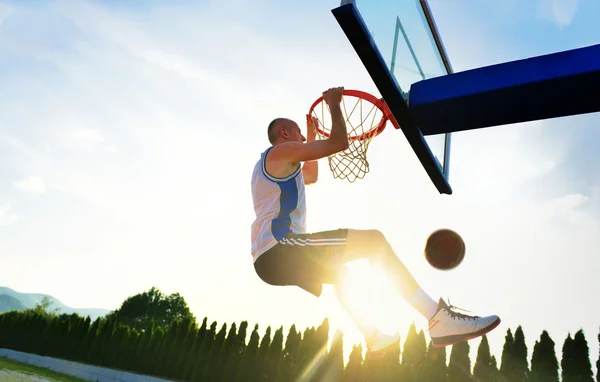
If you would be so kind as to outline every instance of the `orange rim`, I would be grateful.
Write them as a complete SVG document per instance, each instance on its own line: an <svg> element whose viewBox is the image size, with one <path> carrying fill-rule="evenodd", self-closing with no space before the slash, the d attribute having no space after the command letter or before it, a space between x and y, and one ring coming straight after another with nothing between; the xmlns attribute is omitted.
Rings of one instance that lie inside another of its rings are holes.
<svg viewBox="0 0 600 382"><path fill-rule="evenodd" d="M349 135L348 139L353 141L356 140L360 141L373 138L379 135L385 128L388 121L389 121L397 127L397 124L389 108L383 99L374 96L364 91L348 89L343 91L343 96L350 96L359 98L372 104L376 107L381 110L382 114L381 120L365 133L358 135ZM321 96L310 106L309 114L313 115L315 107L323 101L323 96ZM329 134L321 129L320 123L316 128L318 134L324 137L328 138Z"/></svg>

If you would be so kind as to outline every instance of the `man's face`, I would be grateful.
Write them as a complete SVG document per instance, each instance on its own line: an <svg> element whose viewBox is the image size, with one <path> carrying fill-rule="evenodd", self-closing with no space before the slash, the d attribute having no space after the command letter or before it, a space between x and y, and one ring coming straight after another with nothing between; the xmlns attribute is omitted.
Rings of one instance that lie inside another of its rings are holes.
<svg viewBox="0 0 600 382"><path fill-rule="evenodd" d="M307 140L306 139L302 133L298 124L292 121L286 121L284 128L285 128L287 135L285 138L289 141L298 142L304 142Z"/></svg>

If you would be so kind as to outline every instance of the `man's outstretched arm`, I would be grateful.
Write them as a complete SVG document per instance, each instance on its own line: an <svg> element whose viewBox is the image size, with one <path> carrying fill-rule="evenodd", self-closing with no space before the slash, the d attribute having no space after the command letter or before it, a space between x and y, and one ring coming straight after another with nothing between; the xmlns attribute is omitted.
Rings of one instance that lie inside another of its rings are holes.
<svg viewBox="0 0 600 382"><path fill-rule="evenodd" d="M315 183L318 179L318 160L304 162L302 169L304 181L306 185ZM307 143L316 140L316 128L318 123L318 119L308 114L306 116L307 133L306 138Z"/></svg>
<svg viewBox="0 0 600 382"><path fill-rule="evenodd" d="M274 146L269 155L272 161L294 164L301 162L308 162L318 160L347 149L349 145L346 126L340 104L343 94L343 87L329 89L323 93L323 98L329 107L332 119L332 126L330 136L326 139L313 141L308 143L300 142L285 142Z"/></svg>

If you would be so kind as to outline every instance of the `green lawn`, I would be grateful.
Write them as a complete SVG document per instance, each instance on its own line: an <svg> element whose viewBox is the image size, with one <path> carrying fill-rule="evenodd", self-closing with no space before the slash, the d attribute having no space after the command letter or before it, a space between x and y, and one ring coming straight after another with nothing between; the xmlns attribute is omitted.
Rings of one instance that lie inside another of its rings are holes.
<svg viewBox="0 0 600 382"><path fill-rule="evenodd" d="M0 380L4 382L23 381L23 377L26 376L30 378L28 380L40 382L42 381L47 382L87 382L84 380L67 375L55 372L51 370L30 365L21 363L5 358L0 358Z"/></svg>

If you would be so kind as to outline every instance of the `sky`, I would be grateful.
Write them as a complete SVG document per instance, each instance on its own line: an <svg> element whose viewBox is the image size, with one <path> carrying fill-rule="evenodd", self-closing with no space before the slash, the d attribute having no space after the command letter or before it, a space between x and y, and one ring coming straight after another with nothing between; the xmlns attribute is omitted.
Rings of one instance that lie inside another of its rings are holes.
<svg viewBox="0 0 600 382"><path fill-rule="evenodd" d="M0 1L0 284L22 292L51 294L69 306L115 309L128 297L155 286L165 293L181 292L195 315L222 323L247 320L265 327L313 326L329 316L332 327L344 330L348 344L362 340L336 301L330 287L318 299L293 287L277 288L266 285L254 273L250 251L250 225L254 217L250 188L252 168L267 145L266 126L275 117L286 116L302 123L310 105L327 87L338 86L378 92L331 13L338 0L291 2L257 0L116 2L112 1ZM454 195L441 195L436 191L401 132L387 128L369 147L370 174L353 184L331 178L326 159L320 161L320 180L307 188L309 231L343 227L380 229L427 293L477 314L499 314L503 323L489 336L492 352L499 360L506 330L523 325L530 356L542 330L549 330L559 356L565 336L584 328L593 364L598 358L600 267L599 248L600 207L599 153L593 149L600 138L599 113L454 134L450 178ZM529 1L433 0L429 2L455 71L462 70L599 43L600 25L595 20L600 4L592 0L539 0ZM426 324L416 311L384 287L386 282L367 284L368 270L358 264L353 270L357 304L368 305L378 326L405 336L411 322L423 329ZM442 226L457 230L467 242L465 261L453 271L440 272L427 265L422 255L426 235ZM472 340L472 361L480 340Z"/></svg>

